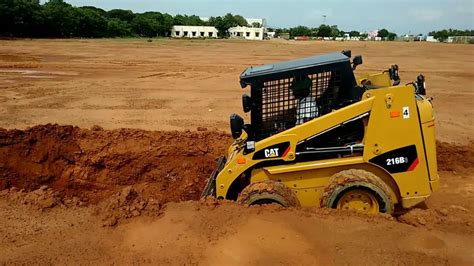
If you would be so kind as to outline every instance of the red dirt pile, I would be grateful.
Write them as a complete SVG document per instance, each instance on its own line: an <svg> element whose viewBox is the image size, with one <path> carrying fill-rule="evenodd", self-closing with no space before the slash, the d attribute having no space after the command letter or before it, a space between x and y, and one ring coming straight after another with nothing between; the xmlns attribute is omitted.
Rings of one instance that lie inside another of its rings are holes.
<svg viewBox="0 0 474 266"><path fill-rule="evenodd" d="M197 200L209 174L215 166L215 158L224 151L230 140L227 134L207 131L191 132L156 132L132 129L106 130L96 127L92 130L69 126L49 125L34 127L25 131L17 130L0 130L0 190L14 187L28 191L36 190L43 186L47 186L56 192L61 197L72 198L76 197L85 202L95 203L120 191L125 187L132 185L143 197L155 199L162 204L170 201Z"/></svg>

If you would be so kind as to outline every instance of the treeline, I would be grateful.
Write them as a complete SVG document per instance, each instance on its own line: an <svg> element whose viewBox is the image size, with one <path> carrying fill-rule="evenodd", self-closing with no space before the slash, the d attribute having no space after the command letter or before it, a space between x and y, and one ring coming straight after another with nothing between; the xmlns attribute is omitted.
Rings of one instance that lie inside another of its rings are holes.
<svg viewBox="0 0 474 266"><path fill-rule="evenodd" d="M81 37L91 38L112 37L135 37L139 36L146 37L169 36L171 27L175 25L206 26L213 26L217 28L220 37L228 37L230 27L241 26L261 27L257 22L249 26L247 22L241 15L227 14L223 16L211 17L206 21L201 20L198 16L177 15L173 16L167 13L153 12L135 13L130 10L116 9L108 11L91 6L76 7L61 0L50 0L41 5L39 0L0 0L0 36L9 37L47 37L58 38ZM323 24L318 27L312 28L304 26L290 28L268 29L276 32L277 36L283 33L289 33L291 38L298 36L337 38L347 36L363 39L368 38L367 34L356 31L345 31L338 29L337 25L327 25ZM450 36L474 36L474 30L465 30L445 29L438 31L433 31L428 34L441 41L445 41ZM377 36L385 40L395 40L398 35L385 29L380 29Z"/></svg>
<svg viewBox="0 0 474 266"><path fill-rule="evenodd" d="M466 30L446 29L442 29L444 30L435 31L431 31L428 35L432 36L436 39L442 42L446 41L449 38L447 37L456 36L474 36L474 30Z"/></svg>
<svg viewBox="0 0 474 266"><path fill-rule="evenodd" d="M327 37L332 38L343 37L347 34L351 37L365 39L368 37L368 33L363 33L354 30L350 31L345 31L338 29L338 25L329 25L323 24L318 27L312 28L304 26L299 26L291 28L283 28L269 29L276 32L276 35L280 35L282 33L289 33L291 39L297 36L320 37ZM397 34L390 32L386 29L380 29L377 36L387 40L395 40Z"/></svg>
<svg viewBox="0 0 474 266"><path fill-rule="evenodd" d="M0 0L0 36L11 37L49 37L60 38L81 37L90 38L113 37L135 37L140 36L145 37L168 36L173 25L207 26L215 26L221 37L227 37L229 28L237 26L250 26L242 16L229 14L224 16L212 17L207 21L203 21L197 16L178 15L174 16L165 13L155 12L135 13L130 10L116 9L108 11L90 6L76 7L61 0L51 0L41 5L39 0Z"/></svg>

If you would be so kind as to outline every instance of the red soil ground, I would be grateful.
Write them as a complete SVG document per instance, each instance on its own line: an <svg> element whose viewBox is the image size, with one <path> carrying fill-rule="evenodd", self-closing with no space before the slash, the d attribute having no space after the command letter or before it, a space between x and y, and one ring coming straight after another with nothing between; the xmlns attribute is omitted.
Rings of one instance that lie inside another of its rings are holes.
<svg viewBox="0 0 474 266"><path fill-rule="evenodd" d="M354 42L287 42L283 41L255 42L233 41L123 40L17 40L0 42L0 129L0 158L0 264L215 264L224 265L299 264L350 265L373 264L435 264L474 265L473 247L474 231L473 119L472 114L474 75L474 46L420 43ZM272 206L247 208L230 202L196 201L218 155L223 154L231 139L224 131L228 130L228 114L241 111L240 96L243 92L238 85L239 74L247 66L335 51L349 49L364 56L364 64L358 68L357 73L381 71L396 63L401 67L402 82L410 82L420 73L426 74L429 96L434 96L441 189L424 204L399 217L371 216L316 208L282 209ZM73 126L50 125L56 123Z"/></svg>

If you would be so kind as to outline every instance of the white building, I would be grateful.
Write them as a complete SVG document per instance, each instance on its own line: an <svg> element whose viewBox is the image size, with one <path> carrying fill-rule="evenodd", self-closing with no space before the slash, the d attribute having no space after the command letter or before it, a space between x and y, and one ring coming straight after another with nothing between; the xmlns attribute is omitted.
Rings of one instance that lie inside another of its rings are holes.
<svg viewBox="0 0 474 266"><path fill-rule="evenodd" d="M263 27L257 28L249 27L245 27L237 26L239 27L234 27L229 29L229 33L231 38L238 38L250 40L263 40L264 38L264 29Z"/></svg>
<svg viewBox="0 0 474 266"><path fill-rule="evenodd" d="M271 32L267 31L266 33L267 37L271 39L275 38L276 34L276 32L275 31Z"/></svg>
<svg viewBox="0 0 474 266"><path fill-rule="evenodd" d="M369 31L367 32L369 40L370 39L375 39L378 35L378 30L371 30L373 31Z"/></svg>
<svg viewBox="0 0 474 266"><path fill-rule="evenodd" d="M246 19L249 26L245 27L237 26L239 27L233 27L229 29L229 33L231 38L238 38L252 40L262 40L265 38L266 30L266 19ZM211 26L192 26L176 25L171 28L171 37L178 38L218 38L218 31L215 27ZM200 18L204 21L208 20L208 18Z"/></svg>
<svg viewBox="0 0 474 266"><path fill-rule="evenodd" d="M266 23L266 19L262 18L245 18L249 26L253 27L258 24L260 28L265 28L267 27Z"/></svg>
<svg viewBox="0 0 474 266"><path fill-rule="evenodd" d="M190 26L176 25L171 28L171 37L178 38L217 38L218 36L218 32L216 28L212 26Z"/></svg>
<svg viewBox="0 0 474 266"><path fill-rule="evenodd" d="M265 37L267 30L266 19L260 18L245 18L247 22L248 26L249 27L243 27L239 26L235 27L229 29L229 33L231 38L240 38L250 40L263 40L266 36Z"/></svg>

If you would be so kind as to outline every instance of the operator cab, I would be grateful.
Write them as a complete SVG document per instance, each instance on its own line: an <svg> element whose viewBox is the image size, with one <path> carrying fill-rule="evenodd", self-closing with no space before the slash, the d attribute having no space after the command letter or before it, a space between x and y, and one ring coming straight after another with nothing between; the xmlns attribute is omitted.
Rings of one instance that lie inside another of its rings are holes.
<svg viewBox="0 0 474 266"><path fill-rule="evenodd" d="M362 64L362 58L357 55L351 63L351 51L344 51L340 53L334 53L278 63L247 68L240 76L240 83L242 88L249 86L251 95L244 94L242 100L244 112L250 112L251 124L245 124L242 118L234 113L231 117L231 128L232 134L235 139L239 138L244 129L248 140L258 141L291 128L302 124L353 103L359 101L364 90L358 87L353 71L357 65Z"/></svg>

